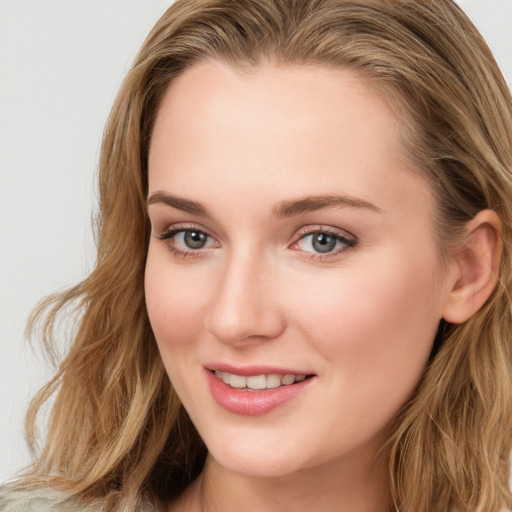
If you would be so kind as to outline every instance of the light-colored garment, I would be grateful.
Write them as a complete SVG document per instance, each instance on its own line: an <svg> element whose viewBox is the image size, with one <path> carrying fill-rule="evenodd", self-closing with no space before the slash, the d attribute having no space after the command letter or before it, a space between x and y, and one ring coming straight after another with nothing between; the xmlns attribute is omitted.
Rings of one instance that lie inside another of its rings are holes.
<svg viewBox="0 0 512 512"><path fill-rule="evenodd" d="M29 489L17 487L14 485L0 485L0 512L102 512L104 508L104 504L101 500L93 504L88 504L78 503L77 500L62 492L48 487L33 488ZM137 512L157 512L154 506L147 503L137 505Z"/></svg>
<svg viewBox="0 0 512 512"><path fill-rule="evenodd" d="M98 508L85 507L61 492L47 488L29 489L21 489L9 486L2 486L0 489L0 512L98 512Z"/></svg>
<svg viewBox="0 0 512 512"><path fill-rule="evenodd" d="M101 507L87 507L78 504L63 493L46 488L42 488L33 490L23 490L12 488L6 486L0 488L0 512L100 512ZM509 508L504 508L499 512L512 512Z"/></svg>

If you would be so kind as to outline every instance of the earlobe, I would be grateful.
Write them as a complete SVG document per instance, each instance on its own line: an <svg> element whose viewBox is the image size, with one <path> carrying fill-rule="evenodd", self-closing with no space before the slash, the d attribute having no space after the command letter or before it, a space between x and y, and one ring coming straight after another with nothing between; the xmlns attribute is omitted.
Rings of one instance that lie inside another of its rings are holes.
<svg viewBox="0 0 512 512"><path fill-rule="evenodd" d="M461 323L467 320L482 307L496 286L501 249L501 222L498 215L492 210L482 210L466 225L466 240L464 245L458 253L453 256L455 272L451 289L444 310L443 319L450 323Z"/></svg>

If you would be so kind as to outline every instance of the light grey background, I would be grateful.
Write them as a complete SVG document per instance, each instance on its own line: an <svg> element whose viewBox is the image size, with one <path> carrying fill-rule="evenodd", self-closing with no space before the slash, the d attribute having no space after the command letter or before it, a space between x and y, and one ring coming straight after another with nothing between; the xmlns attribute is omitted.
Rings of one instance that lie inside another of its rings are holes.
<svg viewBox="0 0 512 512"><path fill-rule="evenodd" d="M103 127L118 86L146 35L172 0L0 0L0 481L7 479L29 461L23 437L23 416L29 399L50 375L50 370L38 354L32 351L24 340L23 333L27 316L37 301L47 294L78 282L89 270L95 257L91 231L91 216L96 206L94 179ZM461 4L488 40L507 78L507 83L512 84L512 0L460 0Z"/></svg>

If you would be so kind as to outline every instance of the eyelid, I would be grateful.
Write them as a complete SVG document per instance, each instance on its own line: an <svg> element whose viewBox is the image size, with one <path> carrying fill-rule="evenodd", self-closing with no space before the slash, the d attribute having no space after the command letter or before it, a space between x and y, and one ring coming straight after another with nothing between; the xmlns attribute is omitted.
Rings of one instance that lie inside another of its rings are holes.
<svg viewBox="0 0 512 512"><path fill-rule="evenodd" d="M311 234L320 232L342 237L348 239L352 241L357 242L357 237L348 231L343 229L332 227L334 226L322 225L309 225L301 228L297 231L294 237L295 241L296 241L306 236Z"/></svg>
<svg viewBox="0 0 512 512"><path fill-rule="evenodd" d="M216 237L209 232L206 228L197 224L189 223L177 223L169 225L163 229L156 232L154 236L159 240L176 256L183 258L198 258L204 256L213 249L220 247L220 244ZM208 247L195 249L191 248L187 249L178 246L172 240L176 235L186 231L195 231L203 233L215 243L214 247Z"/></svg>
<svg viewBox="0 0 512 512"><path fill-rule="evenodd" d="M171 224L162 229L155 229L155 236L160 239L165 239L169 238L175 234L179 232L186 231L199 231L206 234L211 238L217 240L217 237L211 233L208 229L198 224L192 223L174 223L176 224Z"/></svg>
<svg viewBox="0 0 512 512"><path fill-rule="evenodd" d="M300 251L305 258L317 261L322 261L331 258L335 258L345 251L352 249L358 245L358 238L351 233L345 230L331 226L321 225L310 225L302 228L295 234L293 241L289 246L290 249ZM345 243L345 246L331 252L322 253L302 250L298 245L301 240L316 233L323 233L332 236Z"/></svg>

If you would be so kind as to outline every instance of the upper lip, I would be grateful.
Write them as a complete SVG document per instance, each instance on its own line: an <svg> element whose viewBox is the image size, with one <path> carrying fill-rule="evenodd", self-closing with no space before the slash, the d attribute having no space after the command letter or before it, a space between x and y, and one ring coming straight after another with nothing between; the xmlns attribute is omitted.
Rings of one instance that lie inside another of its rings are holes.
<svg viewBox="0 0 512 512"><path fill-rule="evenodd" d="M212 363L205 365L205 368L210 371L221 371L237 375L244 376L267 375L312 375L312 371L265 365L249 365L237 366L226 363Z"/></svg>

